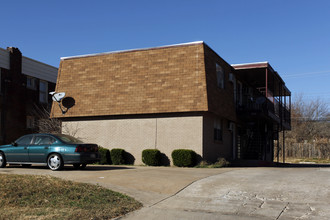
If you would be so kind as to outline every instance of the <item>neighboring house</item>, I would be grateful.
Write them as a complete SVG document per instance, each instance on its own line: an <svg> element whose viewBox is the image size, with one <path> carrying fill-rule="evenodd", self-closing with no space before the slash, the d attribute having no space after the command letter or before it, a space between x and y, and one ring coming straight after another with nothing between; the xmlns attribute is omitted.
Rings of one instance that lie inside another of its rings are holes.
<svg viewBox="0 0 330 220"><path fill-rule="evenodd" d="M134 156L136 165L142 163L141 156L143 149L158 149L171 160L171 152L175 149L192 149L204 159L210 161L216 161L220 156L229 159L254 159L271 161L274 153L273 140L278 138L278 132L290 128L284 123L290 123L290 119L283 121L283 97L290 97L290 91L286 89L285 84L268 63L240 65L231 66L202 41L183 44L145 49L131 50L62 58L60 65L56 89L57 92L65 92L67 96L75 98L75 105L66 114L62 114L57 105L53 105L51 116L62 120L62 127L65 132L72 132L86 141L94 142L106 148L122 148ZM266 86L266 90L261 89Z"/></svg>
<svg viewBox="0 0 330 220"><path fill-rule="evenodd" d="M27 133L32 133L38 131L37 123L39 118L38 109L50 109L52 101L48 91L54 91L57 77L57 68L48 65L23 56L19 49L11 47L5 49L0 48L0 131L0 143L10 143L20 136Z"/></svg>

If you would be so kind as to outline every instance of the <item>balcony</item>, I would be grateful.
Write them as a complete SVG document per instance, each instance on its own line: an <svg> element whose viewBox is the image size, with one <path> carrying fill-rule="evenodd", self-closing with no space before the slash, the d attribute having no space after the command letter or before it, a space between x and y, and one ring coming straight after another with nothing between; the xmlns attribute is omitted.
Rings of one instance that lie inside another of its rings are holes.
<svg viewBox="0 0 330 220"><path fill-rule="evenodd" d="M257 63L233 65L236 75L238 81L236 94L237 100L237 112L242 118L251 117L263 118L279 126L279 130L291 130L291 93L286 86L284 82L278 74L269 64L268 62L263 62L261 63Z"/></svg>

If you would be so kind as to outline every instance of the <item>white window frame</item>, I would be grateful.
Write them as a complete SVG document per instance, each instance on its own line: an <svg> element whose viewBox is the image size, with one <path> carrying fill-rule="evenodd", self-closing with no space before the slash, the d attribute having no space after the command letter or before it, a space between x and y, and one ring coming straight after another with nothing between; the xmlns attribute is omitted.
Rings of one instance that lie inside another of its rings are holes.
<svg viewBox="0 0 330 220"><path fill-rule="evenodd" d="M42 103L48 103L48 82L46 81L40 80L39 83L39 102ZM41 90L42 86L43 83L45 86L45 91L43 91Z"/></svg>

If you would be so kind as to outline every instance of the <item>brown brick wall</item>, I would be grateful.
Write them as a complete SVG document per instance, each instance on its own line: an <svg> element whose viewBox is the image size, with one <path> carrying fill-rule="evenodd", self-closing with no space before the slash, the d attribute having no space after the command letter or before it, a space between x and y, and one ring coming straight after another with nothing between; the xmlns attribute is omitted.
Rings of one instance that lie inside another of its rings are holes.
<svg viewBox="0 0 330 220"><path fill-rule="evenodd" d="M77 104L64 115L61 114L57 106L53 106L52 112L52 116L59 117L97 116L108 115L131 114L161 113L174 112L208 111L204 62L204 50L203 43L149 49L114 53L86 57L72 58L61 60L56 90L58 92L66 92L66 96L72 96Z"/></svg>
<svg viewBox="0 0 330 220"><path fill-rule="evenodd" d="M219 116L225 118L229 120L236 121L236 112L234 102L234 86L232 82L229 82L229 74L234 72L233 68L225 61L206 45L205 46L205 65L206 79L207 89L208 105L209 111L214 113ZM224 69L225 75L225 82L224 89L218 87L217 85L216 66L216 62Z"/></svg>

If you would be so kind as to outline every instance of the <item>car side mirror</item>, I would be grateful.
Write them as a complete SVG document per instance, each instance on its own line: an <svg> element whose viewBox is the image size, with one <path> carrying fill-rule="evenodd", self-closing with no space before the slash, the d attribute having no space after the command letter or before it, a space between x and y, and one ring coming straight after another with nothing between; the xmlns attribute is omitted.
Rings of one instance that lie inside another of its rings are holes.
<svg viewBox="0 0 330 220"><path fill-rule="evenodd" d="M12 142L13 147L14 146L18 146L19 145L15 142Z"/></svg>

